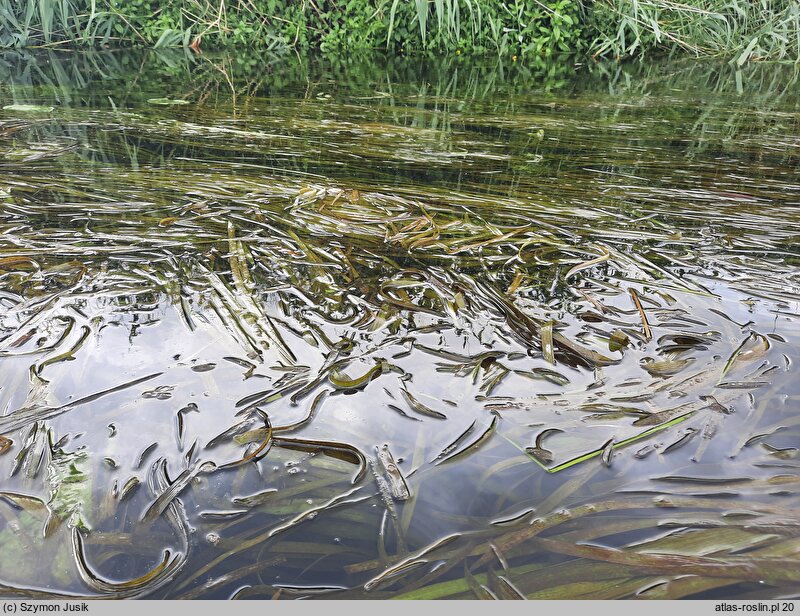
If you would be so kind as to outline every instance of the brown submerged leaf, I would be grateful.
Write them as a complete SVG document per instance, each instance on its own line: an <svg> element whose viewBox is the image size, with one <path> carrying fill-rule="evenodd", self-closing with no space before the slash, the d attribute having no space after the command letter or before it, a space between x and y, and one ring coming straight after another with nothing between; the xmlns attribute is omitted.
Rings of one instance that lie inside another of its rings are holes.
<svg viewBox="0 0 800 616"><path fill-rule="evenodd" d="M655 377L666 377L675 375L692 363L692 359L685 359L681 360L657 360L643 361L642 366L648 373Z"/></svg>

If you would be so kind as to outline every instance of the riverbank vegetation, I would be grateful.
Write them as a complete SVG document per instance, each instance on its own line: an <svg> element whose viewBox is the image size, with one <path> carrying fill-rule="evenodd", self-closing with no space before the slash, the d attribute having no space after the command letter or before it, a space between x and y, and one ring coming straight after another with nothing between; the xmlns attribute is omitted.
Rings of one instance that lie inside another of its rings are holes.
<svg viewBox="0 0 800 616"><path fill-rule="evenodd" d="M318 49L337 52L383 48L393 52L478 53L522 58L560 53L579 53L599 57L623 58L664 53L723 56L741 64L754 60L800 60L800 6L793 0L615 0L302 0L176 0L165 4L150 0L0 0L0 47L108 47L131 46L213 49L237 47Z"/></svg>

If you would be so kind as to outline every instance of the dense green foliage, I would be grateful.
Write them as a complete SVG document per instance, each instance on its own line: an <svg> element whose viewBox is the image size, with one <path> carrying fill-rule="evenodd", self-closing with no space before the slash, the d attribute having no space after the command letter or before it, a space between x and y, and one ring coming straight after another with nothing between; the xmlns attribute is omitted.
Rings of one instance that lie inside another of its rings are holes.
<svg viewBox="0 0 800 616"><path fill-rule="evenodd" d="M575 51L580 45L581 4L579 0L557 0L496 2L485 0L311 0L300 2L289 0L181 0L165 3L154 0L65 0L56 4L50 0L0 0L0 46L54 45L64 42L88 45L142 44L157 47L189 45L194 42L205 47L254 46L272 48L277 46L318 47L324 49L370 49L387 47L396 50L494 51L500 53L543 53Z"/></svg>
<svg viewBox="0 0 800 616"><path fill-rule="evenodd" d="M741 64L750 59L800 59L800 4L795 0L691 0L681 3L670 0L595 0L588 29L595 37L591 44L594 53L600 55L611 54L618 57L638 54L656 47L684 50L697 55L725 55Z"/></svg>
<svg viewBox="0 0 800 616"><path fill-rule="evenodd" d="M0 47L79 45L86 46L140 45L157 47L190 46L197 48L255 47L271 49L276 47L317 48L324 50L358 50L384 48L400 52L427 50L455 53L495 53L508 56L545 55L563 52L588 52L596 56L627 57L655 50L680 50L699 55L726 55L742 63L750 59L796 59L800 57L800 7L795 0L688 0L680 4L669 0L178 0L166 3L153 0L0 0Z"/></svg>

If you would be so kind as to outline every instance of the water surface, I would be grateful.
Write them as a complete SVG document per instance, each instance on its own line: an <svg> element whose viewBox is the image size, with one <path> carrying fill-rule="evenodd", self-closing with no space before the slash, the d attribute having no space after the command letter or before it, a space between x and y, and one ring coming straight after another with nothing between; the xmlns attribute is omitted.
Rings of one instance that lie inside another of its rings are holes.
<svg viewBox="0 0 800 616"><path fill-rule="evenodd" d="M475 60L238 58L129 53L2 55L0 63L0 372L0 536L3 595L230 598L777 598L795 594L798 580L798 405L800 131L796 68L676 62L649 65L501 64Z"/></svg>

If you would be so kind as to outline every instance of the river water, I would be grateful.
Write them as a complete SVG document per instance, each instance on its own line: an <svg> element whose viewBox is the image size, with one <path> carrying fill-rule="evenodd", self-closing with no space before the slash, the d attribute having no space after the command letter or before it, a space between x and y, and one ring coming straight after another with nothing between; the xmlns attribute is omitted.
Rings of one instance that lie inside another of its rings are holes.
<svg viewBox="0 0 800 616"><path fill-rule="evenodd" d="M622 65L374 57L301 59L291 55L196 56L182 53L0 54L0 584L4 596L58 597L62 595L167 598L776 598L796 595L800 573L798 361L800 357L800 99L796 67L688 61Z"/></svg>

